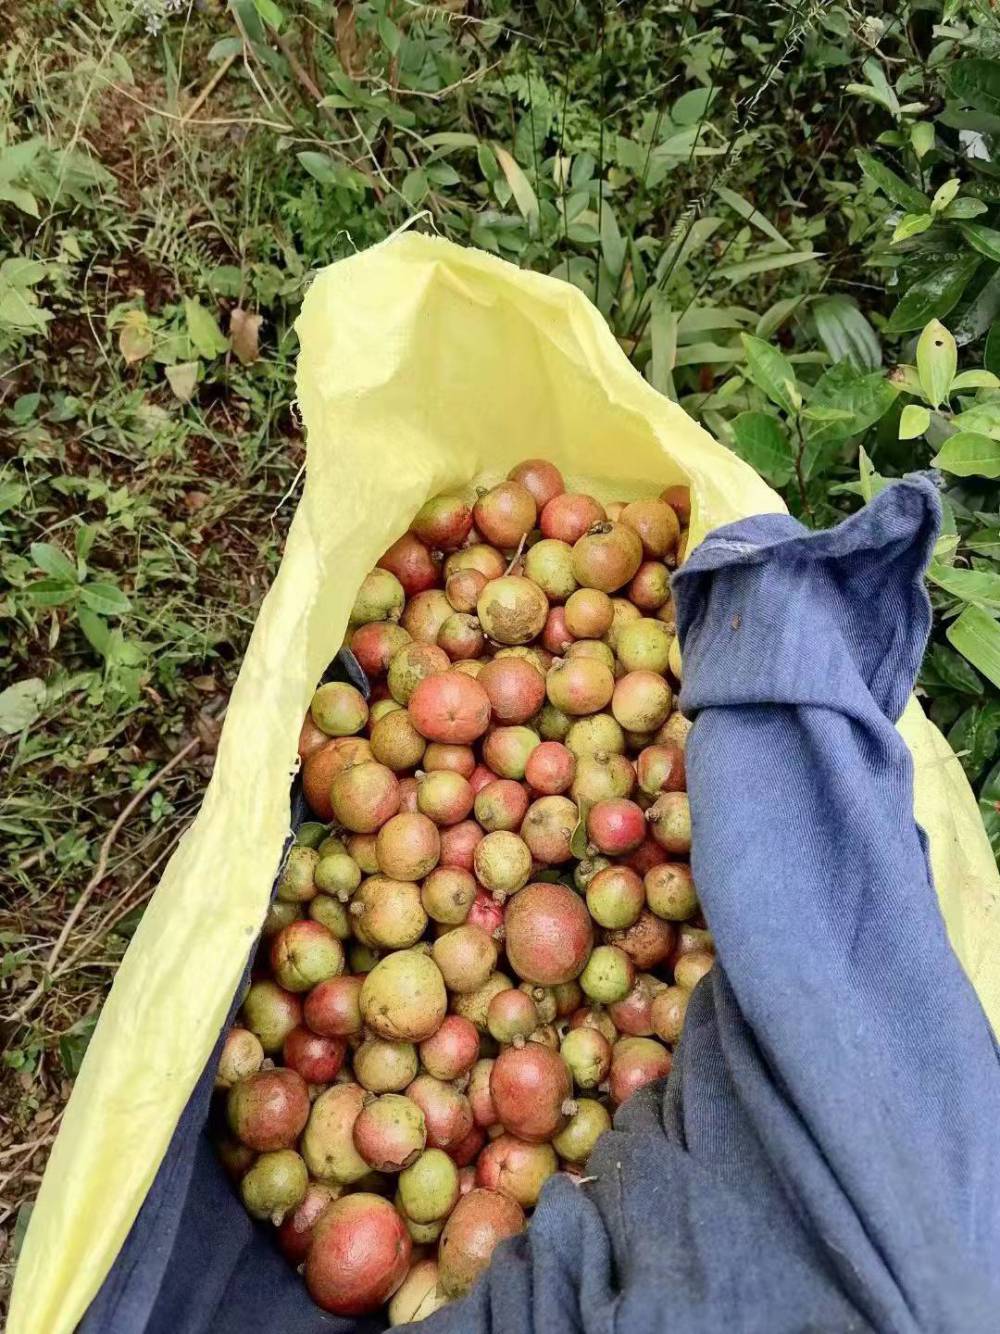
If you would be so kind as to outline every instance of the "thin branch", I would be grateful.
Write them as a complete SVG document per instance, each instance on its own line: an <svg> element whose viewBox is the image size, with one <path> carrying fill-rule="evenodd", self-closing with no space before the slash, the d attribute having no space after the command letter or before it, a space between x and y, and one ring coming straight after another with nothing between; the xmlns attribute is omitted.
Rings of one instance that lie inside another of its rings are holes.
<svg viewBox="0 0 1000 1334"><path fill-rule="evenodd" d="M234 51L224 60L218 69L199 94L181 117L181 123L187 123L205 103L225 76L237 58L239 52Z"/></svg>

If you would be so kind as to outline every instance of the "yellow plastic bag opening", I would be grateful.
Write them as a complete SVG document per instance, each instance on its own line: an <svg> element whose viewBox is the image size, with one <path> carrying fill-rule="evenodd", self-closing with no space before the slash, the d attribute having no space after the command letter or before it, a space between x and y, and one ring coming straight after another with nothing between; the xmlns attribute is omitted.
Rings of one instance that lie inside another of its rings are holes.
<svg viewBox="0 0 1000 1334"><path fill-rule="evenodd" d="M120 968L66 1112L31 1221L15 1283L8 1334L69 1334L81 1317L114 1261L167 1149L178 1118L214 1046L260 926L289 824L289 792L299 727L317 680L343 640L357 585L427 497L439 491L497 478L526 456L547 456L563 470L569 484L607 499L656 493L668 484L687 482L693 493L692 546L710 529L753 513L784 510L781 500L751 469L650 387L630 365L597 310L574 287L437 239L410 233L332 266L316 277L299 318L298 393L308 435L306 483L276 580L263 604L232 696L212 778L201 811L172 858ZM929 834L939 895L951 938L996 1028L1000 1026L1000 972L987 966L1000 952L1000 884L972 793L951 749L912 700L901 726L915 758L917 818Z"/></svg>

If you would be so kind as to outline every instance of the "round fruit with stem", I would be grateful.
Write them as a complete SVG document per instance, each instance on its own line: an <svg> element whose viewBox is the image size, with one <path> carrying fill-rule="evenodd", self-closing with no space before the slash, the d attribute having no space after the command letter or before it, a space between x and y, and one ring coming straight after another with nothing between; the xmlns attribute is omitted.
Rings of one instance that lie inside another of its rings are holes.
<svg viewBox="0 0 1000 1334"><path fill-rule="evenodd" d="M652 1006L655 997L667 987L665 983L650 973L638 973L630 993L620 1001L609 1004L609 1014L619 1032L627 1036L649 1036L653 1033Z"/></svg>
<svg viewBox="0 0 1000 1334"><path fill-rule="evenodd" d="M626 672L644 671L661 675L668 670L670 648L675 636L668 626L656 619L640 617L625 625L621 631L616 651L619 659Z"/></svg>
<svg viewBox="0 0 1000 1334"><path fill-rule="evenodd" d="M435 961L421 950L409 949L389 954L378 962L367 975L362 986L360 1004L364 1022L379 1036L398 1041L420 1042L436 1031L447 1010L447 996L443 977Z"/></svg>
<svg viewBox="0 0 1000 1334"><path fill-rule="evenodd" d="M347 682L327 682L319 687L313 695L310 710L313 720L327 735L335 737L353 735L361 731L368 719L368 704L361 692Z"/></svg>
<svg viewBox="0 0 1000 1334"><path fill-rule="evenodd" d="M350 637L350 646L361 667L371 679L386 674L390 662L394 654L411 642L411 635L402 627L390 622L373 622L357 627Z"/></svg>
<svg viewBox="0 0 1000 1334"><path fill-rule="evenodd" d="M276 935L271 943L269 955L272 972L277 983L288 992L304 992L321 982L342 972L344 967L344 953L342 943L318 921L301 920L291 923Z"/></svg>
<svg viewBox="0 0 1000 1334"><path fill-rule="evenodd" d="M608 1004L623 1000L632 988L635 978L635 969L631 959L623 950L615 946L601 945L593 950L580 977L580 984L586 996L592 1001L603 1004Z"/></svg>
<svg viewBox="0 0 1000 1334"><path fill-rule="evenodd" d="M674 975L676 984L691 992L701 979L712 969L715 959L714 953L705 950L686 953L676 960L674 967Z"/></svg>
<svg viewBox="0 0 1000 1334"><path fill-rule="evenodd" d="M688 989L676 985L665 988L654 997L651 1008L651 1021L653 1033L663 1042L673 1045L678 1042L682 1034L686 1012L691 993Z"/></svg>
<svg viewBox="0 0 1000 1334"><path fill-rule="evenodd" d="M479 597L488 580L486 575L477 569L459 569L448 577L445 586L445 594L455 611L463 613L470 613L474 611Z"/></svg>
<svg viewBox="0 0 1000 1334"><path fill-rule="evenodd" d="M355 598L350 617L350 625L398 621L403 609L406 593L400 580L389 570L377 567L365 576Z"/></svg>
<svg viewBox="0 0 1000 1334"><path fill-rule="evenodd" d="M531 494L539 511L551 500L564 492L565 488L563 477L558 468L552 463L544 459L532 458L515 465L508 474L508 480L519 483Z"/></svg>
<svg viewBox="0 0 1000 1334"><path fill-rule="evenodd" d="M539 798L529 807L521 827L521 837L535 860L550 865L556 865L569 861L572 857L571 841L579 818L579 813L576 804L565 796L553 795Z"/></svg>
<svg viewBox="0 0 1000 1334"><path fill-rule="evenodd" d="M490 1142L480 1154L476 1168L476 1184L483 1188L497 1191L515 1201L523 1208L532 1208L537 1202L544 1184L558 1169L558 1160L552 1145L529 1143L512 1134L502 1134Z"/></svg>
<svg viewBox="0 0 1000 1334"><path fill-rule="evenodd" d="M355 1077L365 1090L375 1094L400 1093L411 1083L418 1073L419 1065L417 1050L413 1043L397 1042L370 1036L354 1051L352 1064Z"/></svg>
<svg viewBox="0 0 1000 1334"><path fill-rule="evenodd" d="M473 660L481 657L486 647L486 640L477 617L471 614L453 612L442 624L437 637L437 645L444 649L453 662Z"/></svg>
<svg viewBox="0 0 1000 1334"><path fill-rule="evenodd" d="M443 590L439 588L430 588L418 594L407 602L400 623L409 633L414 641L430 645L436 645L441 627L454 612Z"/></svg>
<svg viewBox="0 0 1000 1334"><path fill-rule="evenodd" d="M440 852L440 836L436 825L422 813L414 812L395 815L379 828L376 843L376 855L381 873L393 880L419 881L431 872L438 863Z"/></svg>
<svg viewBox="0 0 1000 1334"><path fill-rule="evenodd" d="M240 1193L245 1207L252 1217L262 1220L268 1219L277 1225L303 1201L309 1184L308 1171L300 1155L290 1149L286 1148L276 1151L261 1153L240 1181Z"/></svg>
<svg viewBox="0 0 1000 1334"><path fill-rule="evenodd" d="M632 960L637 970L647 972L659 966L669 958L673 950L675 941L675 931L672 924L661 919L645 909L634 924L624 929L606 932L606 941L624 950Z"/></svg>
<svg viewBox="0 0 1000 1334"><path fill-rule="evenodd" d="M471 871L473 866L475 848L484 835L482 829L472 820L465 820L456 825L444 828L440 835L440 850L439 867L444 868L453 868Z"/></svg>
<svg viewBox="0 0 1000 1334"><path fill-rule="evenodd" d="M428 919L422 904L420 888L413 881L401 881L378 875L365 879L350 905L352 926L357 939L373 948L381 950L405 949L415 945L426 930Z"/></svg>
<svg viewBox="0 0 1000 1334"><path fill-rule="evenodd" d="M615 1045L609 1075L609 1091L611 1100L619 1106L640 1088L669 1074L672 1062L670 1052L659 1042L652 1038L640 1037L621 1038Z"/></svg>
<svg viewBox="0 0 1000 1334"><path fill-rule="evenodd" d="M480 1042L478 1031L470 1021L458 1015L446 1015L437 1031L419 1045L419 1056L424 1069L431 1075L439 1080L448 1081L456 1079L470 1070L479 1058Z"/></svg>
<svg viewBox="0 0 1000 1334"><path fill-rule="evenodd" d="M493 721L502 724L518 724L527 722L538 711L545 699L545 680L534 664L522 658L504 657L493 659L485 665L477 680L488 696Z"/></svg>
<svg viewBox="0 0 1000 1334"><path fill-rule="evenodd" d="M626 798L613 798L597 802L589 811L587 817L587 833L590 840L600 852L612 857L626 854L639 846L646 834L645 816L640 807L634 802Z"/></svg>
<svg viewBox="0 0 1000 1334"><path fill-rule="evenodd" d="M578 760L583 756L594 756L602 754L625 754L625 735L620 725L610 713L599 713L591 716L575 719L565 737L565 745L571 750Z"/></svg>
<svg viewBox="0 0 1000 1334"><path fill-rule="evenodd" d="M451 1084L434 1078L428 1074L421 1074L406 1088L406 1094L422 1111L426 1125L427 1147L449 1151L464 1140L474 1126L472 1110L468 1098Z"/></svg>
<svg viewBox="0 0 1000 1334"><path fill-rule="evenodd" d="M476 794L474 808L476 821L487 834L501 830L513 831L519 828L529 805L529 796L523 784L509 779L498 779L488 783Z"/></svg>
<svg viewBox="0 0 1000 1334"><path fill-rule="evenodd" d="M671 596L670 571L662 562L654 560L645 560L640 566L627 588L628 599L642 612L653 613L668 605Z"/></svg>
<svg viewBox="0 0 1000 1334"><path fill-rule="evenodd" d="M598 639L610 629L613 619L614 611L612 601L606 593L594 588L579 588L568 597L565 608L566 628L577 639Z"/></svg>
<svg viewBox="0 0 1000 1334"><path fill-rule="evenodd" d="M286 1067L295 1071L309 1084L327 1084L332 1082L343 1065L346 1049L346 1042L343 1038L319 1036L304 1026L292 1030L285 1039L282 1051L282 1058Z"/></svg>
<svg viewBox="0 0 1000 1334"><path fill-rule="evenodd" d="M503 645L526 645L536 638L543 629L549 609L549 603L543 591L531 580L522 576L506 575L489 581L477 601L477 613L482 627L489 639Z"/></svg>
<svg viewBox="0 0 1000 1334"><path fill-rule="evenodd" d="M461 775L447 770L440 770L422 774L417 780L417 810L438 825L452 825L465 819L472 809L475 795L467 779Z"/></svg>
<svg viewBox="0 0 1000 1334"><path fill-rule="evenodd" d="M536 502L530 491L519 482L507 480L480 495L474 507L473 520L477 531L490 543L503 550L515 549L518 544L535 525L537 514Z"/></svg>
<svg viewBox="0 0 1000 1334"><path fill-rule="evenodd" d="M568 748L558 741L545 741L531 751L525 766L525 780L533 790L541 795L559 795L567 791L573 783L576 770L576 759Z"/></svg>
<svg viewBox="0 0 1000 1334"><path fill-rule="evenodd" d="M686 768L683 749L673 741L646 746L639 754L636 760L636 773L640 789L649 796L656 797L660 792L686 790Z"/></svg>
<svg viewBox="0 0 1000 1334"><path fill-rule="evenodd" d="M538 1027L540 1020L537 1006L530 995L519 989L512 988L494 995L487 1010L487 1026L492 1038L501 1043L523 1042Z"/></svg>
<svg viewBox="0 0 1000 1334"><path fill-rule="evenodd" d="M336 852L321 858L316 868L314 880L317 887L323 894L335 897L344 903L357 888L361 881L362 875L360 868L348 852Z"/></svg>
<svg viewBox="0 0 1000 1334"><path fill-rule="evenodd" d="M381 763L371 760L344 770L335 777L330 792L333 816L342 827L356 833L371 833L378 829L397 812L400 802L399 783L391 769ZM393 713L376 726L381 727L396 717L406 717L401 713Z"/></svg>
<svg viewBox="0 0 1000 1334"><path fill-rule="evenodd" d="M440 576L440 561L433 554L431 550L412 533L406 533L391 546L378 561L377 566L393 573L401 585L407 598L411 598L437 584Z"/></svg>
<svg viewBox="0 0 1000 1334"><path fill-rule="evenodd" d="M343 974L322 982L313 988L306 997L303 1009L303 1017L308 1028L320 1036L335 1038L348 1038L360 1033L362 1026L360 1007L361 979L348 974Z"/></svg>
<svg viewBox="0 0 1000 1334"><path fill-rule="evenodd" d="M680 526L675 511L663 499L641 499L628 504L621 514L621 522L634 530L640 538L645 559L661 560L674 552L680 535Z"/></svg>
<svg viewBox="0 0 1000 1334"><path fill-rule="evenodd" d="M374 760L396 773L404 773L420 764L426 748L426 740L417 730L407 709L401 707L382 716L371 726L369 739Z"/></svg>
<svg viewBox="0 0 1000 1334"><path fill-rule="evenodd" d="M620 929L630 927L638 919L647 901L643 881L631 868L620 865L611 865L595 874L589 881L586 888L586 903L591 916L598 925L610 929Z"/></svg>
<svg viewBox="0 0 1000 1334"><path fill-rule="evenodd" d="M495 971L489 975L483 984L472 991L462 994L454 994L450 1005L454 1012L470 1020L482 1035L488 1034L487 1022L488 1006L494 995L512 985L511 979L501 972Z"/></svg>
<svg viewBox="0 0 1000 1334"><path fill-rule="evenodd" d="M472 528L472 509L462 497L451 494L441 494L433 497L424 503L412 521L410 530L431 550L449 551L459 549Z"/></svg>
<svg viewBox="0 0 1000 1334"><path fill-rule="evenodd" d="M579 1100L575 1111L565 1126L553 1139L552 1146L563 1161L575 1164L584 1164L589 1158L600 1136L612 1127L611 1115L601 1103L592 1098Z"/></svg>
<svg viewBox="0 0 1000 1334"><path fill-rule="evenodd" d="M610 593L626 584L633 578L643 559L643 546L638 534L632 528L620 523L595 523L573 546L572 570L579 585Z"/></svg>
<svg viewBox="0 0 1000 1334"><path fill-rule="evenodd" d="M429 741L467 745L479 738L490 723L490 702L486 691L478 680L461 673L453 671L427 677L416 686L408 702L408 714L419 733Z"/></svg>
<svg viewBox="0 0 1000 1334"><path fill-rule="evenodd" d="M560 1054L571 1072L574 1083L580 1088L586 1090L596 1088L607 1078L612 1058L612 1044L602 1032L593 1027L581 1026L567 1032L560 1045Z"/></svg>
<svg viewBox="0 0 1000 1334"><path fill-rule="evenodd" d="M477 882L471 872L463 867L439 864L424 880L420 892L421 902L424 910L431 919L444 925L455 926L462 924L466 920L477 893ZM442 862L444 859L444 849L442 845Z"/></svg>
<svg viewBox="0 0 1000 1334"><path fill-rule="evenodd" d="M505 778L519 780L524 778L528 761L532 752L540 743L540 736L528 726L519 725L493 728L486 737L483 744L483 758L494 775Z"/></svg>
<svg viewBox="0 0 1000 1334"><path fill-rule="evenodd" d="M316 1233L305 1263L305 1280L311 1297L323 1309L340 1316L356 1316L375 1311L391 1297L406 1277L410 1262L412 1243L402 1218L391 1203L379 1196L365 1192L357 1192L342 1197L329 1206Z"/></svg>
<svg viewBox="0 0 1000 1334"><path fill-rule="evenodd" d="M400 1172L416 1160L424 1150L426 1139L426 1127L423 1112L412 1100L401 1094L389 1093L376 1097L365 1103L354 1124L353 1133L355 1146L361 1156L374 1170L385 1173Z"/></svg>
<svg viewBox="0 0 1000 1334"><path fill-rule="evenodd" d="M585 494L564 492L547 501L539 517L539 527L544 537L557 539L572 545L582 537L592 526L605 520L606 514L604 507L592 497Z"/></svg>
<svg viewBox="0 0 1000 1334"><path fill-rule="evenodd" d="M495 546L484 543L474 543L448 556L445 563L444 572L446 581L455 573L465 569L472 569L483 575L487 581L498 578L504 574L508 563L502 552Z"/></svg>
<svg viewBox="0 0 1000 1334"><path fill-rule="evenodd" d="M691 849L691 817L689 801L686 792L663 792L645 814L655 840L670 854L687 855Z"/></svg>
<svg viewBox="0 0 1000 1334"><path fill-rule="evenodd" d="M525 1225L524 1211L517 1203L501 1193L476 1187L461 1197L445 1225L439 1244L439 1282L449 1298L457 1298L469 1291L480 1274L488 1267L494 1251L500 1242L521 1232Z"/></svg>
<svg viewBox="0 0 1000 1334"><path fill-rule="evenodd" d="M416 688L422 681L434 675L448 671L451 665L447 653L435 644L414 642L403 646L395 653L390 662L387 675L387 683L392 698L405 707Z"/></svg>
<svg viewBox="0 0 1000 1334"><path fill-rule="evenodd" d="M508 1132L530 1143L540 1143L550 1140L564 1125L574 1109L571 1101L572 1087L569 1069L557 1051L538 1043L530 1042L520 1046L506 1046L496 1057L490 1075L490 1091L500 1122Z"/></svg>
<svg viewBox="0 0 1000 1334"><path fill-rule="evenodd" d="M256 1071L233 1085L227 1095L226 1112L229 1129L247 1147L263 1153L293 1146L304 1128L310 1115L309 1097L306 1083L297 1072L283 1067Z"/></svg>
<svg viewBox="0 0 1000 1334"><path fill-rule="evenodd" d="M474 871L479 882L496 897L501 899L514 894L528 882L532 866L532 855L524 839L510 831L499 830L486 835L476 847L474 855Z"/></svg>
<svg viewBox="0 0 1000 1334"><path fill-rule="evenodd" d="M430 1223L447 1217L459 1200L458 1168L450 1156L441 1149L427 1148L399 1173L399 1193L400 1203L407 1217L418 1223Z"/></svg>
<svg viewBox="0 0 1000 1334"><path fill-rule="evenodd" d="M578 586L573 574L572 546L557 539L545 538L530 547L525 557L525 575L539 586L551 602L560 603L565 602Z"/></svg>
<svg viewBox="0 0 1000 1334"><path fill-rule="evenodd" d="M644 889L647 907L656 916L668 921L685 921L697 912L699 904L690 868L685 863L665 862L651 868L644 877Z"/></svg>
<svg viewBox="0 0 1000 1334"><path fill-rule="evenodd" d="M594 658L579 655L565 658L554 664L547 674L545 684L548 700L564 713L573 717L599 713L612 699L615 688L614 676L610 669L603 663Z"/></svg>
<svg viewBox="0 0 1000 1334"><path fill-rule="evenodd" d="M449 992L460 994L473 992L483 985L493 972L497 959L497 947L491 935L480 926L466 922L438 937L432 948L433 959Z"/></svg>
<svg viewBox="0 0 1000 1334"><path fill-rule="evenodd" d="M311 848L294 846L290 850L280 874L276 891L277 898L283 902L298 903L307 902L314 897L318 890L315 880L315 873L320 859L318 852Z"/></svg>
<svg viewBox="0 0 1000 1334"><path fill-rule="evenodd" d="M591 806L603 801L628 798L632 794L635 783L635 770L631 761L624 755L600 751L582 756L577 759L575 776L570 791L574 800Z"/></svg>
<svg viewBox="0 0 1000 1334"><path fill-rule="evenodd" d="M227 1034L219 1057L214 1086L216 1090L227 1090L240 1081L259 1070L264 1060L264 1048L256 1034L245 1028L234 1026Z"/></svg>
<svg viewBox="0 0 1000 1334"><path fill-rule="evenodd" d="M243 1025L257 1037L268 1056L280 1051L286 1035L302 1022L303 1008L301 998L286 990L270 979L262 979L252 984L243 1002L240 1014Z"/></svg>
<svg viewBox="0 0 1000 1334"><path fill-rule="evenodd" d="M545 986L553 986L575 979L582 971L593 945L593 927L585 905L577 894L561 884L539 882L523 888L507 906L505 917L505 946L510 965L521 979Z"/></svg>

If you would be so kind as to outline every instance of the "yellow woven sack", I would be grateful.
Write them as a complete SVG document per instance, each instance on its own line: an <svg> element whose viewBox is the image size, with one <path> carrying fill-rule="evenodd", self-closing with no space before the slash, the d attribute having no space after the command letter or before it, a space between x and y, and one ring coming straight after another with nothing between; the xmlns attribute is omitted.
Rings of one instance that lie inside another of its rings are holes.
<svg viewBox="0 0 1000 1334"><path fill-rule="evenodd" d="M169 1144L176 1122L214 1046L263 918L289 822L289 792L299 727L315 684L342 641L356 587L387 546L405 531L416 509L434 492L500 477L525 456L547 456L563 470L569 483L606 498L656 493L670 483L689 482L693 493L692 538L751 513L783 510L782 501L753 471L647 384L629 364L597 310L571 285L517 269L485 254L411 232L332 266L315 279L299 318L298 394L308 433L307 478L280 570L260 612L231 700L213 775L200 813L170 862L116 977L64 1118L28 1232L15 1284L8 1334L70 1334L114 1262ZM971 791L950 748L912 700L902 725L916 762L916 816L930 836L937 885L951 938L997 1029L1000 1025L1000 973L986 964L1000 955L1000 884Z"/></svg>

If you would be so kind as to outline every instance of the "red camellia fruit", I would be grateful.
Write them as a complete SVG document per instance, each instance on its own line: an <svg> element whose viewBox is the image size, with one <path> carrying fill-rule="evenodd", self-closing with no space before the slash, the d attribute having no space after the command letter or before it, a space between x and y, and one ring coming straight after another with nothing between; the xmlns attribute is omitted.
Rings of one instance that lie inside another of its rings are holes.
<svg viewBox="0 0 1000 1334"><path fill-rule="evenodd" d="M447 1081L455 1079L472 1068L479 1056L480 1041L478 1031L469 1020L457 1015L448 1015L434 1034L419 1044L419 1054L421 1062L428 1073L437 1079Z"/></svg>
<svg viewBox="0 0 1000 1334"><path fill-rule="evenodd" d="M337 1196L335 1189L317 1182L309 1184L305 1197L295 1210L287 1214L277 1231L277 1241L282 1252L293 1265L299 1265L304 1261L311 1245L316 1225L322 1215Z"/></svg>
<svg viewBox="0 0 1000 1334"><path fill-rule="evenodd" d="M428 547L412 533L406 533L393 544L377 562L378 566L393 573L402 585L407 598L411 598L423 591L437 585L440 575L440 561L434 557Z"/></svg>
<svg viewBox="0 0 1000 1334"><path fill-rule="evenodd" d="M306 1083L296 1071L282 1068L257 1071L235 1084L229 1091L226 1108L230 1129L242 1143L259 1152L269 1152L294 1146L309 1117L310 1104Z"/></svg>
<svg viewBox="0 0 1000 1334"><path fill-rule="evenodd" d="M506 481L497 485L480 497L474 508L474 521L477 529L487 541L504 550L515 548L521 540L534 526L537 514L537 507L531 492L517 481Z"/></svg>
<svg viewBox="0 0 1000 1334"><path fill-rule="evenodd" d="M558 1052L537 1042L528 1042L522 1047L504 1047L494 1062L490 1077L490 1090L499 1119L507 1131L530 1143L541 1143L551 1139L566 1123L569 1113L563 1106L571 1099L572 1085L569 1069Z"/></svg>
<svg viewBox="0 0 1000 1334"><path fill-rule="evenodd" d="M446 770L460 774L463 778L469 778L476 768L475 753L470 746L432 742L427 746L420 766L427 772Z"/></svg>
<svg viewBox="0 0 1000 1334"><path fill-rule="evenodd" d="M484 1130L475 1124L467 1136L459 1143L453 1146L449 1155L459 1168L463 1168L474 1162L478 1156L486 1141L486 1134ZM464 1189L463 1194L468 1192Z"/></svg>
<svg viewBox="0 0 1000 1334"><path fill-rule="evenodd" d="M319 1036L307 1027L298 1027L288 1034L284 1041L282 1054L285 1065L294 1070L309 1084L331 1083L342 1066L346 1050L346 1043L343 1038Z"/></svg>
<svg viewBox="0 0 1000 1334"><path fill-rule="evenodd" d="M399 625L383 621L369 623L359 626L353 633L350 640L350 646L361 667L369 677L380 676L387 671L392 656L412 639L409 632Z"/></svg>
<svg viewBox="0 0 1000 1334"><path fill-rule="evenodd" d="M550 608L540 640L547 651L558 656L563 654L573 642L573 636L568 630L564 605Z"/></svg>
<svg viewBox="0 0 1000 1334"><path fill-rule="evenodd" d="M426 1126L426 1143L428 1148L437 1148L449 1152L467 1136L474 1124L473 1115L469 1099L450 1084L426 1074L421 1074L405 1090L406 1096L420 1108L424 1115Z"/></svg>
<svg viewBox="0 0 1000 1334"><path fill-rule="evenodd" d="M523 658L505 657L494 659L486 664L477 679L489 698L493 720L505 724L517 724L526 722L540 709L545 699L545 680L537 668Z"/></svg>
<svg viewBox="0 0 1000 1334"><path fill-rule="evenodd" d="M310 1295L321 1308L336 1315L355 1316L374 1311L389 1299L406 1277L413 1245L402 1217L388 1201L379 1196L364 1192L357 1192L343 1197L330 1205L323 1215L306 1259L305 1278Z"/></svg>
<svg viewBox="0 0 1000 1334"><path fill-rule="evenodd" d="M497 779L485 785L475 796L475 818L486 832L518 829L529 805L528 793L522 784L512 779Z"/></svg>
<svg viewBox="0 0 1000 1334"><path fill-rule="evenodd" d="M360 1009L360 996L363 978L344 974L321 982L311 990L305 1000L304 1017L306 1025L315 1033L324 1037L350 1037L362 1032L362 1019Z"/></svg>
<svg viewBox="0 0 1000 1334"><path fill-rule="evenodd" d="M646 826L644 813L636 803L624 798L612 798L595 804L588 813L587 822L588 839L602 852L610 856L627 854L637 848L643 841L646 835Z"/></svg>
<svg viewBox="0 0 1000 1334"><path fill-rule="evenodd" d="M298 744L298 753L300 760L305 761L316 751L320 749L328 743L331 738L312 721L311 714L307 712L301 726ZM377 623L381 626L385 626L389 623Z"/></svg>
<svg viewBox="0 0 1000 1334"><path fill-rule="evenodd" d="M413 724L422 735L431 741L453 744L468 744L480 737L486 730L490 721L490 701L487 692L478 681L462 673L450 671L425 678L416 687L407 706Z"/></svg>
<svg viewBox="0 0 1000 1334"><path fill-rule="evenodd" d="M525 1225L524 1212L515 1201L497 1192L474 1187L462 1196L449 1218L442 1233L439 1245L440 1286L450 1298L460 1297L470 1289L481 1272L487 1268L495 1248L501 1241L522 1231Z"/></svg>
<svg viewBox="0 0 1000 1334"><path fill-rule="evenodd" d="M547 460L534 458L525 460L515 466L508 474L508 479L521 484L532 496L540 512L549 501L564 492L565 488L563 477L558 468Z"/></svg>
<svg viewBox="0 0 1000 1334"><path fill-rule="evenodd" d="M562 884L538 882L525 887L509 901L504 918L505 946L510 965L523 980L543 986L554 986L575 979L584 967L593 945L593 926L585 905L578 895Z"/></svg>
<svg viewBox="0 0 1000 1334"><path fill-rule="evenodd" d="M504 925L504 909L502 903L498 902L488 891L480 889L477 893L466 919L467 924L479 926L492 936Z"/></svg>
<svg viewBox="0 0 1000 1334"><path fill-rule="evenodd" d="M612 1101L619 1105L627 1100L636 1090L657 1079L667 1076L670 1072L672 1060L670 1051L656 1040L648 1037L629 1037L620 1039L614 1046L609 1077L610 1094Z"/></svg>
<svg viewBox="0 0 1000 1334"><path fill-rule="evenodd" d="M556 741L545 741L533 750L529 756L525 770L525 779L531 788L541 795L558 795L568 790L572 783L576 772L576 758L566 746Z"/></svg>
<svg viewBox="0 0 1000 1334"><path fill-rule="evenodd" d="M559 539L572 545L588 531L592 525L604 520L606 516L604 507L591 496L578 493L562 493L547 502L540 515L539 526L544 537Z"/></svg>
<svg viewBox="0 0 1000 1334"><path fill-rule="evenodd" d="M645 909L634 924L624 929L608 931L605 936L606 942L619 948L629 955L638 971L647 972L661 964L671 956L674 946L676 935L673 924L658 917Z"/></svg>
<svg viewBox="0 0 1000 1334"><path fill-rule="evenodd" d="M484 836L484 832L474 820L467 820L444 829L440 832L440 853L439 866L444 867L457 867L471 872L473 867L475 848Z"/></svg>
<svg viewBox="0 0 1000 1334"><path fill-rule="evenodd" d="M446 551L458 549L466 539L472 527L472 509L461 497L447 494L433 497L426 502L417 513L411 525L411 530L428 548Z"/></svg>

